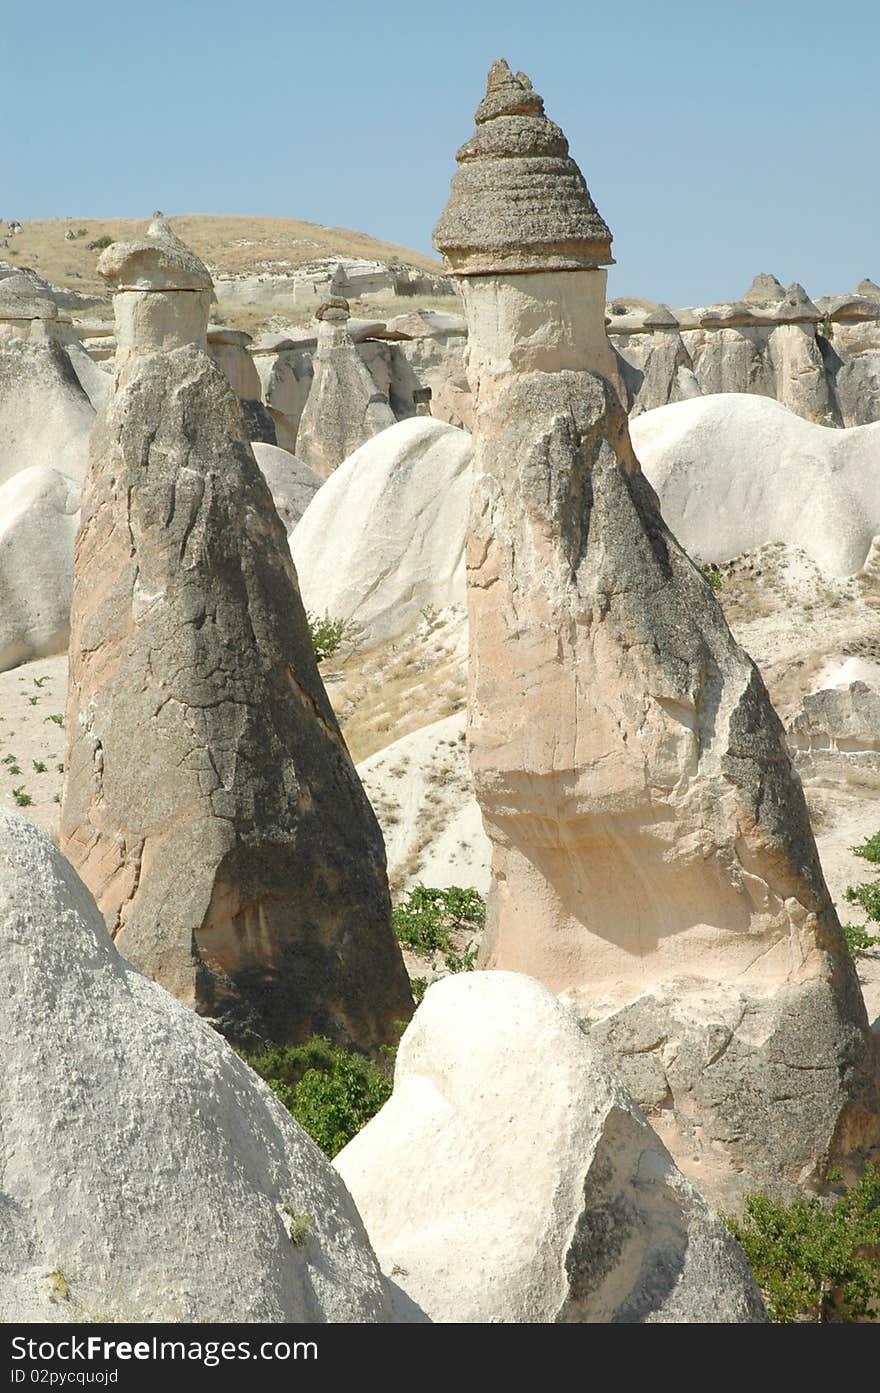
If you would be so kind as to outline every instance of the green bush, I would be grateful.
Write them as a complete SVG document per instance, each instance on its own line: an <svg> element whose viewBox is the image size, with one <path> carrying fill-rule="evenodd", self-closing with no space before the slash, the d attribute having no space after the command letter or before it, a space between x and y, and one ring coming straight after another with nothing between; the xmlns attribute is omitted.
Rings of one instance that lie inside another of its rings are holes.
<svg viewBox="0 0 880 1393"><path fill-rule="evenodd" d="M113 244L114 239L108 235L102 235L90 244L90 248L96 250L103 250Z"/></svg>
<svg viewBox="0 0 880 1393"><path fill-rule="evenodd" d="M873 924L880 924L880 881L870 881L846 887L843 898L848 902L860 905L868 920L868 925L858 925L846 924L842 926L847 947L854 958L860 957L873 950L880 948L880 937L868 927ZM851 848L854 855L873 864L880 864L880 831L858 846Z"/></svg>
<svg viewBox="0 0 880 1393"><path fill-rule="evenodd" d="M775 1322L852 1322L866 1319L880 1298L880 1169L869 1164L856 1185L845 1188L835 1200L798 1196L789 1206L759 1193L748 1197L742 1222L728 1218L727 1224L747 1254L757 1282L764 1292L771 1318ZM839 1172L828 1175L833 1184L839 1182Z"/></svg>
<svg viewBox="0 0 880 1393"><path fill-rule="evenodd" d="M328 1157L334 1157L382 1106L391 1094L391 1079L381 1068L367 1058L334 1045L324 1037L315 1036L303 1046L272 1046L253 1056L242 1052L242 1057L269 1085L298 1122L302 1125Z"/></svg>
<svg viewBox="0 0 880 1393"><path fill-rule="evenodd" d="M473 969L476 957L476 948L470 943L461 954L457 950L451 935L457 931L475 931L483 927L485 920L485 902L475 889L454 886L444 889L420 885L412 889L401 904L394 908L392 918L393 926L398 939L404 946L425 955L438 951L443 953L447 968L451 972Z"/></svg>
<svg viewBox="0 0 880 1393"><path fill-rule="evenodd" d="M338 651L342 644L354 642L361 633L361 626L353 622L334 619L327 613L322 617L306 612L310 635L318 663L331 657Z"/></svg>

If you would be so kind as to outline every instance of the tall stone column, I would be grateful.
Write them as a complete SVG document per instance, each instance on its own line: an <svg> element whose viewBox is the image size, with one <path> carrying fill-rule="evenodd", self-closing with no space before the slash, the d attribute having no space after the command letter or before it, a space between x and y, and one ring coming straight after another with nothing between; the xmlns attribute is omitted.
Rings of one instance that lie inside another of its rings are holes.
<svg viewBox="0 0 880 1393"><path fill-rule="evenodd" d="M632 449L604 324L604 271L612 241L560 131L525 77L496 62L434 239L461 285L469 323L468 374L475 397L473 494L467 553L470 628L469 747L476 792L493 849L493 876L483 965L527 972L574 1001L685 1169L728 1205L749 1188L818 1179L833 1147L877 1139L877 1118L870 1116L867 1024L860 991L821 872L801 787L787 757L781 727L754 664L732 638L711 587L668 531Z"/></svg>
<svg viewBox="0 0 880 1393"><path fill-rule="evenodd" d="M67 717L68 771L62 808L62 848L93 892L122 955L237 1039L300 1041L317 1032L369 1051L394 1040L413 1007L405 970L392 929L383 840L321 683L283 527L245 435L238 400L205 348L211 282L205 266L159 221L140 241L108 247L98 267L114 287L118 338L115 390L96 420L76 551Z"/></svg>

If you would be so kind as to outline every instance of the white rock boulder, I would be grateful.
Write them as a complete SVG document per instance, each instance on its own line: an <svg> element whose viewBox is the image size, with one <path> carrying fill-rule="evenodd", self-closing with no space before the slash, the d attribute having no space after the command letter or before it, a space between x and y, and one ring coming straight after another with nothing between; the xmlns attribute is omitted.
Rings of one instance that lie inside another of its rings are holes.
<svg viewBox="0 0 880 1393"><path fill-rule="evenodd" d="M73 554L80 502L80 484L52 469L35 466L17 473L0 486L0 672L27 660L65 652L69 637L69 619L73 580Z"/></svg>
<svg viewBox="0 0 880 1393"><path fill-rule="evenodd" d="M0 1253L0 1310L5 1321L371 1322L392 1320L390 1296L355 1208L337 1173L270 1091L210 1026L119 957L88 890L46 835L16 815L0 810L0 974L5 985L0 1006Z"/></svg>
<svg viewBox="0 0 880 1393"><path fill-rule="evenodd" d="M676 403L643 413L629 424L632 442L641 467L659 495L664 520L689 554L717 563L775 541L802 548L825 572L838 576L854 575L866 564L873 539L880 531L880 422L847 429L830 429L800 418L774 400L756 395L723 393Z"/></svg>
<svg viewBox="0 0 880 1393"><path fill-rule="evenodd" d="M362 625L365 643L378 643L404 632L426 606L441 609L464 602L464 546L470 483L470 434L428 417L417 417L395 424L357 449L331 476L318 493L289 539L306 610Z"/></svg>
<svg viewBox="0 0 880 1393"><path fill-rule="evenodd" d="M95 415L94 409L76 374L66 350L53 340L31 341L16 340L0 344L0 484L25 468L40 466L58 470L81 481L85 473L90 435Z"/></svg>
<svg viewBox="0 0 880 1393"><path fill-rule="evenodd" d="M494 972L450 976L431 988L399 1044L393 1097L334 1161L355 1199L382 1264L433 1321L445 1322L759 1322L767 1318L744 1254L707 1203L681 1174L646 1120L588 1043L572 1014L539 983L517 974Z"/></svg>
<svg viewBox="0 0 880 1393"><path fill-rule="evenodd" d="M253 453L272 494L276 509L287 530L291 530L300 520L315 494L324 482L323 478L285 449L255 440L252 444Z"/></svg>

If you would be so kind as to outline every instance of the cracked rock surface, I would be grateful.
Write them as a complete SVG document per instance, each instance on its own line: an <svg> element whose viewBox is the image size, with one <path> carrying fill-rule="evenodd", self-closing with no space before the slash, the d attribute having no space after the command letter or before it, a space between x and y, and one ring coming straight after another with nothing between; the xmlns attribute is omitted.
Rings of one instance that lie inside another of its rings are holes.
<svg viewBox="0 0 880 1393"><path fill-rule="evenodd" d="M71 629L71 677L66 720L69 741L61 845L95 895L119 949L129 960L235 1036L301 1040L316 1032L371 1051L396 1038L395 1022L409 1018L411 1002L399 949L392 932L383 842L320 680L282 524L241 426L237 401L221 373L196 346L143 356L96 422L77 547Z"/></svg>

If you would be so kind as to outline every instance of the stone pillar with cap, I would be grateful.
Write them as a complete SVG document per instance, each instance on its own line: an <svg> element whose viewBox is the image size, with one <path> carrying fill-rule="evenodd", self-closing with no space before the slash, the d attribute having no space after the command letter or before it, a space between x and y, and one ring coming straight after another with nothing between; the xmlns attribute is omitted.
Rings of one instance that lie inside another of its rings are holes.
<svg viewBox="0 0 880 1393"><path fill-rule="evenodd" d="M213 300L213 283L209 272L199 257L178 238L166 218L158 216L151 221L143 237L127 242L114 242L101 253L97 270L113 289L117 344L116 361L117 377L121 380L127 377L137 357L159 351L169 351L189 343L207 352L207 330L210 307Z"/></svg>
<svg viewBox="0 0 880 1393"><path fill-rule="evenodd" d="M668 530L633 451L604 325L604 267L610 260L610 234L559 131L526 77L494 64L472 137L458 152L459 167L434 239L461 288L469 321L468 374L474 396L473 485L466 555L469 623L468 745L475 790L492 850L492 878L480 965L527 973L567 997L635 1096L652 1114L679 1165L729 1210L750 1190L819 1182L835 1150L840 1157L880 1135L875 1066L859 987L822 874L802 788L791 767L781 726L756 667L733 639L711 587Z"/></svg>

